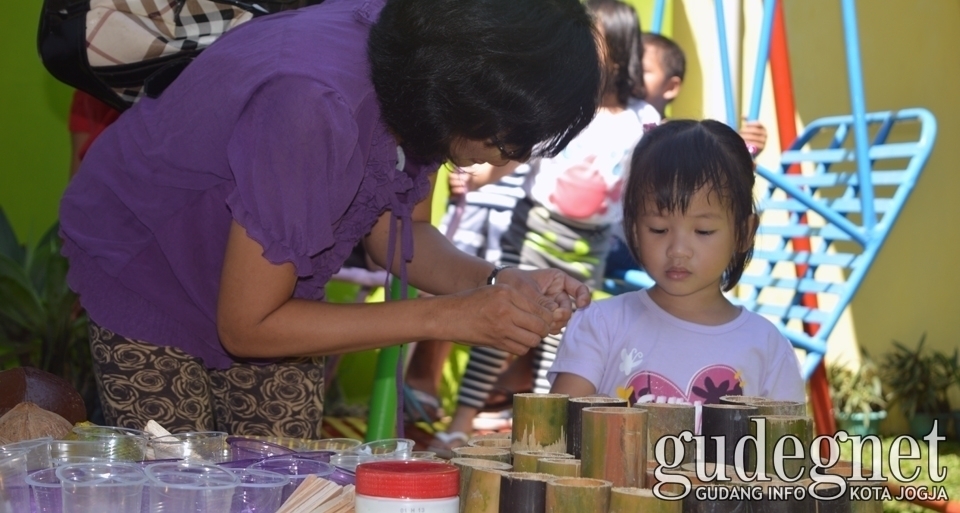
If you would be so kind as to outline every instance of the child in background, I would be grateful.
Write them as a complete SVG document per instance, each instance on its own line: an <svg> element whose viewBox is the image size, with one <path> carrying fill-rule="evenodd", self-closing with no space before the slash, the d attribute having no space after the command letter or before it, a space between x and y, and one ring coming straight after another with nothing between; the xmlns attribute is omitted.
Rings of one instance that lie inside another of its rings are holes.
<svg viewBox="0 0 960 513"><path fill-rule="evenodd" d="M598 393L637 402L680 402L696 404L716 404L723 395L753 395L779 400L804 401L805 395L798 360L789 342L769 320L732 303L722 294L736 285L751 255L758 219L753 202L754 164L742 137L721 122L680 120L667 123L649 131L634 151L624 199L624 229L631 252L655 281L653 288L623 294L591 305L574 313L550 373L552 392L579 397Z"/></svg>
<svg viewBox="0 0 960 513"><path fill-rule="evenodd" d="M502 263L523 268L558 268L595 288L601 284L613 226L619 223L621 214L621 193L632 149L643 134L643 125L659 123L660 118L655 109L642 99L645 95L642 73L643 50L638 16L631 6L618 0L586 0L587 7L596 15L604 44L606 76L600 109L591 124L554 158L534 159L522 166L516 162L498 169L475 170L472 180L474 187L497 181L500 177L517 171L517 166L530 168L524 183L525 196L516 203L509 229L501 238ZM471 349L470 362L461 384L457 409L447 432L438 434L437 439L448 447L465 444L472 429L473 419L484 405L507 359L506 352L477 347ZM534 392L546 392L550 387L546 374L556 353L559 337L547 337L534 352Z"/></svg>
<svg viewBox="0 0 960 513"><path fill-rule="evenodd" d="M685 74L686 66L685 54L676 42L660 34L644 33L642 39L644 48L643 61L644 82L647 90L646 101L655 108L665 121L665 108L678 97L680 92ZM614 234L606 265L607 277L620 278L624 272L637 268L637 264L631 255L619 226L614 228ZM764 149L767 138L767 131L760 122L744 120L739 133L747 144L754 158Z"/></svg>
<svg viewBox="0 0 960 513"><path fill-rule="evenodd" d="M665 118L665 109L679 95L685 75L686 61L684 51L672 40L659 34L643 33L642 40L644 48L643 63L644 82L647 90L645 100L657 110L661 117ZM764 126L757 121L744 121L739 132L747 144L756 148L752 153L755 157L764 149L767 137L767 132Z"/></svg>

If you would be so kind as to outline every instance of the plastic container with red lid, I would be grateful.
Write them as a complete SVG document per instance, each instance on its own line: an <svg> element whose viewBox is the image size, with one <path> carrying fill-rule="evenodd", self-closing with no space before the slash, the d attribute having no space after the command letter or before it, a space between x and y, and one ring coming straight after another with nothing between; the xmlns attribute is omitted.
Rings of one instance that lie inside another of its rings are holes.
<svg viewBox="0 0 960 513"><path fill-rule="evenodd" d="M356 472L356 513L459 513L459 471L454 465L438 462L403 460L389 460L363 463L358 466Z"/></svg>

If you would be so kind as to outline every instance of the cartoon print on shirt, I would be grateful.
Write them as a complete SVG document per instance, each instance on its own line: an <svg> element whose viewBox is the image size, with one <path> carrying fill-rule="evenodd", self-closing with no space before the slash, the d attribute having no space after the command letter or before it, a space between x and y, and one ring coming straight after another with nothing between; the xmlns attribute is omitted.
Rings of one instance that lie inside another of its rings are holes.
<svg viewBox="0 0 960 513"><path fill-rule="evenodd" d="M625 389L632 388L634 393L630 403L643 402L677 402L693 404L718 404L723 395L743 395L743 384L740 372L729 366L723 365L710 365L698 371L687 385L686 390L681 389L669 379L657 372L644 370L635 374L628 379Z"/></svg>
<svg viewBox="0 0 960 513"><path fill-rule="evenodd" d="M633 371L636 368L642 363L643 357L643 353L634 348L627 352L627 348L621 349L621 362L619 367L620 371L624 373L624 375L629 376Z"/></svg>

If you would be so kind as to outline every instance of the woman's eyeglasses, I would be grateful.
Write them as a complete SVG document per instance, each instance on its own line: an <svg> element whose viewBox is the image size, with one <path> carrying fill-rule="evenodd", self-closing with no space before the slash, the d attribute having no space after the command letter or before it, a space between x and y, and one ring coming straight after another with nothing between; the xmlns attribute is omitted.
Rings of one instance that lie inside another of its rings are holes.
<svg viewBox="0 0 960 513"><path fill-rule="evenodd" d="M523 162L529 159L532 153L532 149L508 151L503 142L495 134L491 139L491 141L505 158L514 161Z"/></svg>

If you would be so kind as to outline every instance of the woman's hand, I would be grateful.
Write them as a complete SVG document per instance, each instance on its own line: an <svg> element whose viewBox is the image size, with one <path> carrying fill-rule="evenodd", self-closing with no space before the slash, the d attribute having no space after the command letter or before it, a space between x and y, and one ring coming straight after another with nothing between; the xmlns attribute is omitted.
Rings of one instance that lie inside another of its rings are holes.
<svg viewBox="0 0 960 513"><path fill-rule="evenodd" d="M545 269L526 271L514 268L504 268L498 275L497 284L508 284L514 287L531 299L550 310L552 314L550 333L557 334L566 324L572 314L574 303L577 308L582 308L588 305L591 298L589 290L585 285L562 271L555 269Z"/></svg>
<svg viewBox="0 0 960 513"><path fill-rule="evenodd" d="M433 319L436 324L432 329L440 340L455 340L466 344L492 347L519 355L525 354L528 350L536 346L549 333L554 322L554 303L544 296L523 291L512 285L499 283L495 285L483 287L433 299L444 306Z"/></svg>

